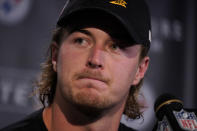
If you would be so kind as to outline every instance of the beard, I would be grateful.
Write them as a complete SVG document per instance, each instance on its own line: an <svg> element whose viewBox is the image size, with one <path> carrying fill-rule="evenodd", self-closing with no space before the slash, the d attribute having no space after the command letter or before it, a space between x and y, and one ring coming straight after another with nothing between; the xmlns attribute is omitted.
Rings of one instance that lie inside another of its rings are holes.
<svg viewBox="0 0 197 131"><path fill-rule="evenodd" d="M96 91L96 89L94 89L94 85L91 83L84 85L86 89L80 89L73 84L74 83L73 81L78 80L76 79L81 78L89 76L93 76L104 81L109 85L109 83L110 83L108 78L102 76L100 73L96 72L92 72L85 70L84 71L80 73L76 73L73 78L71 82L66 82L60 86L60 92L64 100L74 107L86 115L96 117L95 115L99 115L98 116L108 109L111 109L109 108L113 107L114 103L110 97L111 96L106 95L101 92Z"/></svg>
<svg viewBox="0 0 197 131"><path fill-rule="evenodd" d="M111 99L107 96L103 96L96 94L95 93L95 92L83 90L79 91L75 91L71 89L73 88L68 88L67 92L63 91L61 91L63 96L66 101L81 112L89 116L98 115L110 108L113 107L113 103ZM90 88L94 85L88 84L88 88Z"/></svg>

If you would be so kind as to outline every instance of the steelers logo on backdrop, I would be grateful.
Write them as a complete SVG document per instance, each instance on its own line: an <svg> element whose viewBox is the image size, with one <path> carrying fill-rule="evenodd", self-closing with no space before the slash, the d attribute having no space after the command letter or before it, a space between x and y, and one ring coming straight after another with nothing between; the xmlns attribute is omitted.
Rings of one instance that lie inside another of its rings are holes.
<svg viewBox="0 0 197 131"><path fill-rule="evenodd" d="M14 25L22 21L27 15L30 10L31 5L32 1L33 0L0 0L0 23L2 23L8 25Z"/></svg>

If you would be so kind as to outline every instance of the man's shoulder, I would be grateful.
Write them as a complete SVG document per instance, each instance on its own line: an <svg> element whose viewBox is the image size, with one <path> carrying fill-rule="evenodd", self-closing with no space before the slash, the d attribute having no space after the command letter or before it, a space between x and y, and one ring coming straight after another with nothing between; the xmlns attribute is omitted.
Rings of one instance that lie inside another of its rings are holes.
<svg viewBox="0 0 197 131"><path fill-rule="evenodd" d="M39 109L41 110L36 111L24 118L24 119L14 123L2 129L0 129L0 131L28 131L26 130L31 131L47 131L45 125L44 127L44 123L42 119L42 115L43 109Z"/></svg>
<svg viewBox="0 0 197 131"><path fill-rule="evenodd" d="M0 129L0 131L47 131L46 127L45 126L43 121L42 116L43 109L41 109L39 110L34 112L26 117L20 121L14 123L2 129ZM131 128L124 125L125 124L120 123L118 131L135 131L135 130Z"/></svg>
<svg viewBox="0 0 197 131"><path fill-rule="evenodd" d="M135 130L129 127L128 127L125 125L121 123L120 123L118 131L135 131Z"/></svg>

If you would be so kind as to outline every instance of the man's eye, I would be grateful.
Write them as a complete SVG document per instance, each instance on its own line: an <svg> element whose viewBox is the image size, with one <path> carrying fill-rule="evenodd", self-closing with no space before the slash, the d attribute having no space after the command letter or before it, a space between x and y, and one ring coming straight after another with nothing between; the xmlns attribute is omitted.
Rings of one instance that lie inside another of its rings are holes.
<svg viewBox="0 0 197 131"><path fill-rule="evenodd" d="M74 41L74 43L81 44L81 45L86 43L86 40L82 38L76 38Z"/></svg>
<svg viewBox="0 0 197 131"><path fill-rule="evenodd" d="M115 50L119 49L119 46L116 44L112 44L111 47L114 51Z"/></svg>

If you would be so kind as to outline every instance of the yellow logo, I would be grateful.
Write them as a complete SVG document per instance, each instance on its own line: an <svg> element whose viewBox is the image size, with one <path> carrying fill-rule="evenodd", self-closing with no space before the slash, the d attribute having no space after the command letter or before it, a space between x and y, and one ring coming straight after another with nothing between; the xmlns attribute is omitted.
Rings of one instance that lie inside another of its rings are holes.
<svg viewBox="0 0 197 131"><path fill-rule="evenodd" d="M122 6L126 8L127 3L123 0L113 0L115 1L111 1L110 3Z"/></svg>

